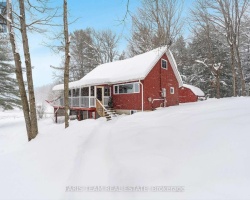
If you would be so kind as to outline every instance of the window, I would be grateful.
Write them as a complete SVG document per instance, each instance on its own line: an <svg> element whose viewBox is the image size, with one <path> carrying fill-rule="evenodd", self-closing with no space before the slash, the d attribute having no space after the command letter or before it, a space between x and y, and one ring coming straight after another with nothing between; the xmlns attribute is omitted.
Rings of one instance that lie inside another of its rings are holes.
<svg viewBox="0 0 250 200"><path fill-rule="evenodd" d="M81 96L89 96L89 87L83 87L85 88L81 88Z"/></svg>
<svg viewBox="0 0 250 200"><path fill-rule="evenodd" d="M128 93L133 93L133 84L127 84L123 85L119 85L119 94Z"/></svg>
<svg viewBox="0 0 250 200"><path fill-rule="evenodd" d="M95 96L95 91L94 86L91 86L90 88L90 92L91 94L89 95L94 96Z"/></svg>
<svg viewBox="0 0 250 200"><path fill-rule="evenodd" d="M140 91L140 87L139 83L127 83L129 84L125 84L115 85L114 88L114 94L124 94L139 93Z"/></svg>
<svg viewBox="0 0 250 200"><path fill-rule="evenodd" d="M161 59L161 66L163 69L167 69L167 61L163 59Z"/></svg>
<svg viewBox="0 0 250 200"><path fill-rule="evenodd" d="M75 97L79 96L79 88L75 89L73 89L73 97Z"/></svg>
<svg viewBox="0 0 250 200"><path fill-rule="evenodd" d="M140 88L139 83L135 83L137 84L134 84L134 91L135 93L139 93L140 92Z"/></svg>
<svg viewBox="0 0 250 200"><path fill-rule="evenodd" d="M170 87L170 94L174 94L174 87Z"/></svg>
<svg viewBox="0 0 250 200"><path fill-rule="evenodd" d="M130 115L137 113L137 110L130 110Z"/></svg>
<svg viewBox="0 0 250 200"><path fill-rule="evenodd" d="M117 86L114 86L114 94L118 94L118 90L119 86L115 85Z"/></svg>
<svg viewBox="0 0 250 200"><path fill-rule="evenodd" d="M110 87L109 86L105 86L104 89L104 96L110 96Z"/></svg>

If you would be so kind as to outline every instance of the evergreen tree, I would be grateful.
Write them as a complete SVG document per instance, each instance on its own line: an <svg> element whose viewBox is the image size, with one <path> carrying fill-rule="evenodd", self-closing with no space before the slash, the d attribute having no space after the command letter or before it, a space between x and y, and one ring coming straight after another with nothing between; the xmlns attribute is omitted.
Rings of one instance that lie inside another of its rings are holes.
<svg viewBox="0 0 250 200"><path fill-rule="evenodd" d="M18 88L16 79L14 78L15 68L11 62L13 61L11 57L11 52L7 41L1 38L0 43L0 106L4 109L12 109L15 107L20 106L21 102L20 101Z"/></svg>
<svg viewBox="0 0 250 200"><path fill-rule="evenodd" d="M185 41L183 36L179 36L176 41L173 45L171 49L176 61L178 68L179 71L182 76L184 73L184 68L187 66L189 66L190 59L189 58L188 52L187 45Z"/></svg>
<svg viewBox="0 0 250 200"><path fill-rule="evenodd" d="M210 97L216 97L216 74L217 66L222 66L219 72L219 77L220 91L221 97L232 96L232 92L231 90L232 86L230 65L229 60L230 60L229 49L225 44L226 42L223 37L219 35L216 31L212 30L210 33L211 52L210 53L207 42L207 36L204 30L200 29L195 31L187 48L188 56L188 64L183 67L183 72L182 76L184 82L189 84L194 85L202 89L205 93L210 95Z"/></svg>

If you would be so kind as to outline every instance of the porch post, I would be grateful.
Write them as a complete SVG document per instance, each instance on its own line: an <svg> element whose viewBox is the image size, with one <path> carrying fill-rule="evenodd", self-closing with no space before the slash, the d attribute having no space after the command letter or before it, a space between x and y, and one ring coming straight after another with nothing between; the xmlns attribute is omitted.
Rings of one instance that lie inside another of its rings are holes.
<svg viewBox="0 0 250 200"><path fill-rule="evenodd" d="M96 91L97 89L95 85L94 88L94 96L95 100L94 103L94 107L96 107Z"/></svg>
<svg viewBox="0 0 250 200"><path fill-rule="evenodd" d="M71 103L70 107L73 107L73 89L71 89L71 102L70 100Z"/></svg>
<svg viewBox="0 0 250 200"><path fill-rule="evenodd" d="M56 124L57 122L57 115L56 108L54 108L55 121Z"/></svg>
<svg viewBox="0 0 250 200"><path fill-rule="evenodd" d="M88 106L90 109L90 102L91 90L91 86L89 86L89 96L88 94L89 98L89 106Z"/></svg>
<svg viewBox="0 0 250 200"><path fill-rule="evenodd" d="M140 79L139 81L140 86L141 84L141 88L142 92L141 90L142 94L141 92L142 97L141 95L142 101L141 103L143 104L141 105L142 107L142 113L144 110L144 96L143 85Z"/></svg>
<svg viewBox="0 0 250 200"><path fill-rule="evenodd" d="M81 86L79 89L79 107L81 107Z"/></svg>

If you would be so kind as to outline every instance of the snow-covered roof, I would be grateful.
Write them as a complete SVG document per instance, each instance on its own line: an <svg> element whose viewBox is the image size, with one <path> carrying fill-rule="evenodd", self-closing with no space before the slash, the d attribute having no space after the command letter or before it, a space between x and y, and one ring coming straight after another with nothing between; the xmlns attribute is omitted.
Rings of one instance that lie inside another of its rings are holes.
<svg viewBox="0 0 250 200"><path fill-rule="evenodd" d="M179 73L177 67L176 63L172 54L166 47L161 47L156 49L155 49L145 53L123 60L102 64L98 66L81 79L77 81L69 83L69 88L79 88L79 87L95 85L111 84L141 80L144 80L145 78L165 52L168 57L170 63L172 67L179 84L179 87L181 87L183 83ZM52 90L63 90L64 87L62 83L61 85L56 85Z"/></svg>
<svg viewBox="0 0 250 200"><path fill-rule="evenodd" d="M205 96L204 92L199 88L192 85L184 84L183 83L183 87L190 89L195 95L200 96Z"/></svg>

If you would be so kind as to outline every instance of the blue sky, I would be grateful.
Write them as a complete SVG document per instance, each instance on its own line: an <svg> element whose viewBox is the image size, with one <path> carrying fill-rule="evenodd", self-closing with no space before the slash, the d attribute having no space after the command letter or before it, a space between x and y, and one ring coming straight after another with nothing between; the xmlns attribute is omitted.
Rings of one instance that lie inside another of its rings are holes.
<svg viewBox="0 0 250 200"><path fill-rule="evenodd" d="M70 19L72 20L76 18L79 18L74 24L70 25L69 29L71 32L78 29L83 29L89 27L91 27L97 30L110 29L114 31L122 37L126 37L129 33L131 26L131 24L129 16L123 24L121 20L125 17L127 0L68 0L68 5L70 13ZM61 57L53 52L48 48L42 45L42 41L44 40L44 36L36 34L34 35L30 35L29 39L30 45L30 50L32 61L32 65L34 66L33 75L34 83L35 87L41 86L53 82L52 71L50 65L58 66L61 62ZM138 6L140 6L140 0L130 0L129 9L131 12L135 12ZM188 10L191 6L193 0L185 0L184 3L184 9L183 13L186 15ZM120 50L125 49L126 45L126 40L123 38L120 43ZM61 6L62 1L55 0L55 5Z"/></svg>

